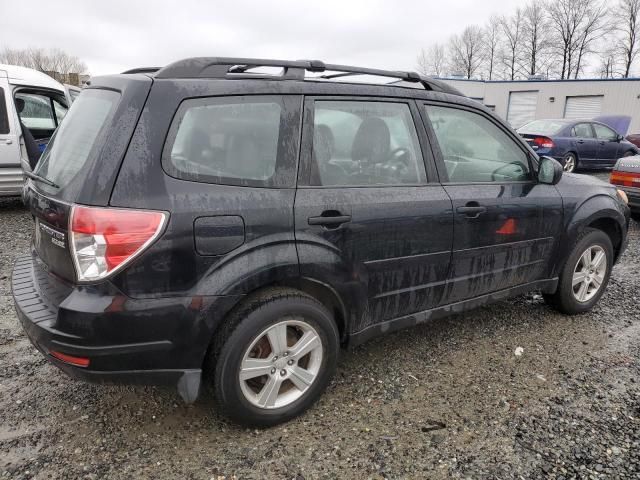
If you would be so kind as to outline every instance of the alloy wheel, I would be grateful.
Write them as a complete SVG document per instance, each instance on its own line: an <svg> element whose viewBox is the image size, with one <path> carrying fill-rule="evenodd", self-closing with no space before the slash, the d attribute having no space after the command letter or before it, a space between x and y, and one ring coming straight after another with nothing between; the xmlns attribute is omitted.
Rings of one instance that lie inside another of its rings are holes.
<svg viewBox="0 0 640 480"><path fill-rule="evenodd" d="M574 271L572 281L572 288L574 296L579 302L587 302L593 298L599 291L604 281L607 270L607 262L606 253L604 249L597 244L586 249L577 261Z"/></svg>
<svg viewBox="0 0 640 480"><path fill-rule="evenodd" d="M565 171L570 173L575 170L576 162L575 157L572 155L568 155L565 157L564 170Z"/></svg>
<svg viewBox="0 0 640 480"><path fill-rule="evenodd" d="M239 378L241 390L246 399L255 406L264 409L280 408L289 405L297 400L307 391L317 378L322 364L323 350L321 338L312 326L302 320L293 319L282 321L266 328L255 338L244 354L239 373Z"/></svg>

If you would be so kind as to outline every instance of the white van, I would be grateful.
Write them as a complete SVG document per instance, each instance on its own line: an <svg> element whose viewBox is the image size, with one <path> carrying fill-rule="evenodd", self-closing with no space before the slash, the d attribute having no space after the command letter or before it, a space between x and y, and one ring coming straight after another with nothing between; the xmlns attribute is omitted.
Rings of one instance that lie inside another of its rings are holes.
<svg viewBox="0 0 640 480"><path fill-rule="evenodd" d="M65 91L64 86L45 74L31 69L16 66L0 64L0 196L21 195L23 183L23 170L30 171L47 144L49 139L66 113L71 103Z"/></svg>

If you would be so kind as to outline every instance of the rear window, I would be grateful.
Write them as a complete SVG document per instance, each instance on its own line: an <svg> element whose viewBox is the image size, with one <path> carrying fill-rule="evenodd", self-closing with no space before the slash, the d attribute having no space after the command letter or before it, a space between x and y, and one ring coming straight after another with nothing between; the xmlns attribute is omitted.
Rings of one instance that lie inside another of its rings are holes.
<svg viewBox="0 0 640 480"><path fill-rule="evenodd" d="M560 132L567 124L564 122L549 120L537 120L526 124L518 129L518 133L526 134L543 135L554 135Z"/></svg>
<svg viewBox="0 0 640 480"><path fill-rule="evenodd" d="M169 175L182 179L203 182L236 185L259 186L279 186L279 161L288 134L286 130L285 98L277 96L232 96L221 98L190 99L182 103L172 124L163 155L163 166Z"/></svg>
<svg viewBox="0 0 640 480"><path fill-rule="evenodd" d="M94 89L85 90L72 105L50 141L37 166L35 173L56 183L61 189L68 185L87 163L93 151L99 147L109 122L111 116L118 102L119 94L113 91ZM48 190L58 190L40 183L39 187Z"/></svg>

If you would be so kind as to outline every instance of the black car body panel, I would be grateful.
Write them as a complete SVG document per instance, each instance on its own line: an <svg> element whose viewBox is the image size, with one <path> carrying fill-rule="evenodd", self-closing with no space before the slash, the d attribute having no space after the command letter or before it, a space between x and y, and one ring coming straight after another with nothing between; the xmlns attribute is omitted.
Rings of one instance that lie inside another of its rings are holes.
<svg viewBox="0 0 640 480"><path fill-rule="evenodd" d="M596 224L618 235L614 244L618 254L624 249L629 213L609 184L567 174L558 185L545 185L535 179L538 159L527 143L491 112L476 102L455 94L394 86L262 78L251 79L161 78L140 74L93 78L91 88L117 90L121 95L114 124L96 159L88 164L85 179L72 198L60 198L48 188L30 181L24 197L38 223L32 254L17 261L12 284L19 318L32 341L51 361L73 375L89 379L178 383L184 399L196 398L203 359L215 334L230 313L246 296L269 286L290 286L314 296L333 311L344 343L355 344L382 333L464 310L536 288L553 293L568 248L583 228ZM424 169L424 181L402 185L317 186L311 183L313 102L317 98L400 103L410 112ZM224 97L240 103L267 96L281 109L280 138L277 148L277 171L268 182L233 180L215 183L181 175L167 161L182 106L201 99L209 105ZM69 236L70 212L74 204L167 212L168 220L159 235L130 265L99 282L77 282ZM423 105L428 104L452 106L482 116L509 138L515 149L527 158L531 171L526 181L454 183L447 178L443 154ZM52 351L92 358L89 368L73 367L47 355Z"/></svg>

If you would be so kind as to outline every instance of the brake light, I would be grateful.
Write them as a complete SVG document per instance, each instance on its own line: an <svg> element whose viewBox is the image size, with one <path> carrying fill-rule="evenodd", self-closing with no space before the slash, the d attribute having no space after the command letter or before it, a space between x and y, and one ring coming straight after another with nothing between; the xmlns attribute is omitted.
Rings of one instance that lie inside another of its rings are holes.
<svg viewBox="0 0 640 480"><path fill-rule="evenodd" d="M640 187L640 174L633 173L627 172L621 172L613 171L610 176L610 183L615 185L619 185L631 187Z"/></svg>
<svg viewBox="0 0 640 480"><path fill-rule="evenodd" d="M79 281L93 281L102 279L120 269L145 250L160 234L166 222L168 215L164 212L79 206L72 207L70 231L72 253Z"/></svg>
<svg viewBox="0 0 640 480"><path fill-rule="evenodd" d="M533 143L540 148L552 148L554 147L554 143L551 138L539 136L541 137L536 137L533 139Z"/></svg>

